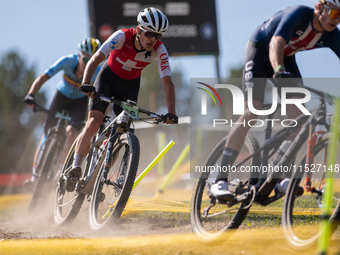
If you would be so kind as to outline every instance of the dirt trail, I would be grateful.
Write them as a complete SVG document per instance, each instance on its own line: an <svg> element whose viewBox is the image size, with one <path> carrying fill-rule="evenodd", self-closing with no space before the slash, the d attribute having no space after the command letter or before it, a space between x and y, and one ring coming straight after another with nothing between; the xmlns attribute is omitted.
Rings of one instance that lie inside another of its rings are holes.
<svg viewBox="0 0 340 255"><path fill-rule="evenodd" d="M39 212L34 215L28 215L25 211L21 212L20 211L14 212L12 216L4 216L0 217L0 239L35 239L58 238L82 238L105 237L130 236L135 235L146 235L170 233L186 233L191 232L190 222L187 217L184 221L178 217L165 221L161 217L157 219L153 218L144 217L140 215L136 217L133 215L129 215L120 219L118 224L113 226L111 230L105 230L105 232L93 232L89 229L88 222L88 208L85 206L71 225L67 226L56 226L53 221L52 211L39 210Z"/></svg>

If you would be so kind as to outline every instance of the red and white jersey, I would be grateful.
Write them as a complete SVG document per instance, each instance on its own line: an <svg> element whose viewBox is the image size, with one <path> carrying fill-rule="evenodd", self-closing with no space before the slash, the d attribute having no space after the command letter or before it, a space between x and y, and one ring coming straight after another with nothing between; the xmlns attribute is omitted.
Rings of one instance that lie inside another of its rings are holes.
<svg viewBox="0 0 340 255"><path fill-rule="evenodd" d="M110 55L108 59L108 64L112 71L120 77L129 80L136 79L141 75L141 71L148 65L153 62L157 62L160 75L161 78L165 76L171 76L168 53L165 47L161 41L157 41L151 51L146 51L138 52L134 45L134 35L137 33L135 29L123 29L115 32L104 42L100 49L101 52L106 56Z"/></svg>

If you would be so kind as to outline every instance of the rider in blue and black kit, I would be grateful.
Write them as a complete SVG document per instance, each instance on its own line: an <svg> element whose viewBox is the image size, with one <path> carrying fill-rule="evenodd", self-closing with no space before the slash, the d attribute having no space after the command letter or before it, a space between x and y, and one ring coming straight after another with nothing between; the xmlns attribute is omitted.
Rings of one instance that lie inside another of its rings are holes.
<svg viewBox="0 0 340 255"><path fill-rule="evenodd" d="M33 108L35 102L34 97L45 82L61 70L64 72L62 77L57 86L57 90L49 109L53 112L62 112L62 110L67 110L74 121L66 129L66 133L67 137L65 143L61 156L63 158L65 157L67 152L78 135L80 130L82 127L79 123L85 120L87 112L88 97L78 90L78 88L82 82L85 68L92 55L100 48L101 44L99 40L94 38L89 37L81 41L78 46L79 52L78 54L71 54L64 56L59 59L34 81L24 101L28 105ZM36 151L33 164L32 177L30 180L26 180L24 184L28 189L31 189L31 183L35 181L35 177L39 172L39 168L36 164L41 146L47 133L48 129L56 125L57 121L53 113L47 115L44 125L44 133L41 142ZM98 66L90 82L94 83L96 77L100 70Z"/></svg>
<svg viewBox="0 0 340 255"><path fill-rule="evenodd" d="M246 96L249 87L253 87L253 97L252 101L254 108L260 110L263 108L264 93L267 78L302 78L295 60L295 54L299 51L309 50L324 47L329 47L340 59L340 32L337 26L340 21L340 0L321 0L315 5L315 9L304 6L298 6L288 7L278 12L272 17L259 26L251 36L246 47L244 71L243 74L243 90ZM233 165L238 155L250 126L246 125L234 125L229 133L223 154L221 166L226 166ZM228 190L228 180L225 173L219 173L210 190L212 195L221 200L233 200L235 194ZM257 119L258 116L249 111L247 103L245 101L245 114L238 119L236 123L247 123L252 119ZM287 105L287 114L289 119L293 119L301 114L298 108L294 105ZM284 193L286 185L281 182L276 186L277 192ZM299 94L289 93L286 98L300 98ZM278 86L285 83L280 82L274 85ZM244 99L247 101L247 95ZM288 140L293 138L288 137Z"/></svg>

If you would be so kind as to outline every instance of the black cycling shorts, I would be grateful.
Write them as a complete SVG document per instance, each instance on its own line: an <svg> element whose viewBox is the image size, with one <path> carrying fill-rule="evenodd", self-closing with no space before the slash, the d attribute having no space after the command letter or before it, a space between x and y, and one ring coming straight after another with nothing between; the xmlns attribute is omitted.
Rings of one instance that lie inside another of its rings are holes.
<svg viewBox="0 0 340 255"><path fill-rule="evenodd" d="M140 77L132 80L127 80L120 77L113 72L108 65L106 61L100 70L94 84L97 93L103 94L107 97L113 97L118 100L125 101L128 99L137 102L140 85ZM89 110L96 110L101 111L104 115L109 104L109 103L103 101L93 104L93 101L91 99ZM121 107L114 104L113 109L114 114L117 116L121 113L123 109Z"/></svg>
<svg viewBox="0 0 340 255"><path fill-rule="evenodd" d="M247 100L247 92L249 87L253 87L253 101L258 101L263 103L264 97L265 88L268 78L272 78L274 73L269 58L269 52L263 41L256 42L248 41L245 54L245 62L243 72L243 80L242 84L243 90L245 96L245 100ZM284 63L286 70L292 74L296 78L302 78L295 59L295 55L292 56L286 57L284 59ZM297 93L287 93L287 99L295 96L301 97L301 94ZM281 90L279 87L278 92L281 97ZM274 82L275 87L281 86ZM288 85L286 83L285 87Z"/></svg>
<svg viewBox="0 0 340 255"><path fill-rule="evenodd" d="M54 112L62 112L63 110L67 111L74 121L71 121L70 124L79 131L83 125L80 123L85 120L87 113L88 98L87 96L77 99L72 99L68 98L63 95L57 90L56 93L51 104L49 109ZM56 125L58 120L55 116L55 113L51 113L46 116L44 127L44 131L46 135L48 129Z"/></svg>

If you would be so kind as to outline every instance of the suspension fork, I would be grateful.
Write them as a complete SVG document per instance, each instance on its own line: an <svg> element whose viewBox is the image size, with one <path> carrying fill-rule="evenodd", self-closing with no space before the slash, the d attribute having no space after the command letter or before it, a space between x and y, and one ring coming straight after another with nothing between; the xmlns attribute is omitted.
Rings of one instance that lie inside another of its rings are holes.
<svg viewBox="0 0 340 255"><path fill-rule="evenodd" d="M107 178L107 175L111 167L111 158L114 145L119 135L120 137L121 133L116 132L116 129L114 128L112 128L111 133L109 140L109 142L105 159L103 175L104 180L108 179Z"/></svg>

